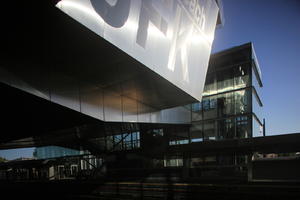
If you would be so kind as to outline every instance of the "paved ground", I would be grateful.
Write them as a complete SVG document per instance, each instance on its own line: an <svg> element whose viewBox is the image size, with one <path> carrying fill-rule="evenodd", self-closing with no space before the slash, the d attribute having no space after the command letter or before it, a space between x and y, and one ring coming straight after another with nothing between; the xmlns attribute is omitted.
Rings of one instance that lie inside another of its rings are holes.
<svg viewBox="0 0 300 200"><path fill-rule="evenodd" d="M266 200L280 199L295 200L300 200L300 183L215 183L166 183L162 182L158 183L122 182L112 182L102 183L99 181L67 181L42 182L40 181L14 182L0 182L1 194L10 197L9 199L21 198L38 199L79 199L121 200L135 199L152 200L158 199L175 200L181 200L185 199L192 200L200 199L207 200L215 199L224 200L257 200L261 199Z"/></svg>

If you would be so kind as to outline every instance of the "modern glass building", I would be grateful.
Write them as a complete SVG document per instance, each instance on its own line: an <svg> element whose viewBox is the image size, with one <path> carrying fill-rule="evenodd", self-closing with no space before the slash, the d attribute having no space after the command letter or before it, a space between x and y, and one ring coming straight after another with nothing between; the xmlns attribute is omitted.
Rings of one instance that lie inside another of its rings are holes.
<svg viewBox="0 0 300 200"><path fill-rule="evenodd" d="M261 71L257 61L252 43L248 43L241 46L236 47L214 54L211 57L206 79L202 102L192 104L192 126L190 131L191 137L191 141L200 141L255 137L263 135L262 102L260 96L260 92L262 85Z"/></svg>
<svg viewBox="0 0 300 200"><path fill-rule="evenodd" d="M261 72L252 43L248 43L243 45L231 48L221 52L213 54L210 59L203 95L202 101L191 105L191 125L189 131L177 135L173 133L169 141L169 145L179 145L193 143L231 139L236 139L256 137L264 135L263 120L262 115L263 105L260 97L261 89L263 86ZM207 176L246 176L247 168L247 164L253 155L248 155L236 153L224 153L220 152L216 154L204 155L202 151L201 154L194 151L189 154L178 153L165 156L165 167L176 167L191 168L190 174L194 177Z"/></svg>
<svg viewBox="0 0 300 200"><path fill-rule="evenodd" d="M154 146L158 149L160 159L160 166L169 167L176 167L183 166L183 160L186 159L183 155L173 154L164 155L164 151L168 146L185 144L213 140L219 140L263 136L262 102L260 98L260 91L262 86L261 72L255 54L252 43L248 43L212 55L210 61L205 83L203 101L185 106L183 107L190 112L191 123L182 125L166 124L130 124L135 127L124 132L120 132L125 128L120 128L120 131L108 131L105 136L98 138L93 141L99 148L105 151L116 151L141 150L146 152ZM238 164L245 164L247 157L236 155L221 156L219 155L207 157L195 155L190 155L190 167L196 167L205 164L227 164L235 166ZM41 158L52 157L54 152L61 152L53 157L59 156L79 154L79 152L62 149L55 147L42 147L37 149L38 157ZM113 128L116 129L117 125Z"/></svg>

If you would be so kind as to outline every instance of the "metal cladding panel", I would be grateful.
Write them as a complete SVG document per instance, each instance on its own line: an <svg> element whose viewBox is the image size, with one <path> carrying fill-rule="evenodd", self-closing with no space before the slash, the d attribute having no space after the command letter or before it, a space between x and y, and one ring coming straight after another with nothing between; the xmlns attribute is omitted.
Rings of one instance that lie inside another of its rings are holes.
<svg viewBox="0 0 300 200"><path fill-rule="evenodd" d="M104 119L103 104L103 97L104 99L103 91L100 89L94 86L89 84L85 84L81 83L80 86L80 100L81 112L88 115L102 120Z"/></svg>
<svg viewBox="0 0 300 200"><path fill-rule="evenodd" d="M182 106L178 107L167 109L161 111L162 119L162 123L181 123L185 122L188 123L191 118L191 113L190 109L185 107L186 106Z"/></svg>
<svg viewBox="0 0 300 200"><path fill-rule="evenodd" d="M153 110L154 109L147 106L144 104L138 102L138 120L139 122L143 122L150 123L151 121L151 112L155 111Z"/></svg>
<svg viewBox="0 0 300 200"><path fill-rule="evenodd" d="M128 122L138 122L138 105L137 101L127 97L123 96L122 97L122 105L123 117L123 121Z"/></svg>
<svg viewBox="0 0 300 200"><path fill-rule="evenodd" d="M123 121L123 117L122 102L122 97L117 93L113 92L110 90L104 90L104 117L105 121L114 121L119 122Z"/></svg>
<svg viewBox="0 0 300 200"><path fill-rule="evenodd" d="M55 5L64 12L103 38L116 46L176 86L189 95L198 100L201 100L210 53L219 9L216 2L211 0L62 0Z"/></svg>
<svg viewBox="0 0 300 200"><path fill-rule="evenodd" d="M77 81L69 77L65 76L59 76L55 74L55 76L53 73L51 83L52 83L51 88L51 101L52 101L58 104L63 105L71 109L78 111L80 111L80 102L79 85Z"/></svg>
<svg viewBox="0 0 300 200"><path fill-rule="evenodd" d="M8 85L15 87L27 92L45 99L50 100L49 92L46 85L41 81L35 78L36 77L40 77L40 79L44 79L45 80L48 78L44 76L46 70L34 67L34 71L29 71L25 68L17 68L20 70L16 71L11 69L15 69L18 67L11 67L13 66L7 67L11 70L8 70L0 65L0 82L5 83ZM25 79L20 79L19 76L23 76L24 78Z"/></svg>

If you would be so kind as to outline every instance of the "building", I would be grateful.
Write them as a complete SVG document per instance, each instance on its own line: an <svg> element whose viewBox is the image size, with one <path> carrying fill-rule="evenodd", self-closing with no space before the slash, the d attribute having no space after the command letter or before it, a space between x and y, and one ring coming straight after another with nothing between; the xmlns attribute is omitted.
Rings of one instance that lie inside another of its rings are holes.
<svg viewBox="0 0 300 200"><path fill-rule="evenodd" d="M262 102L260 96L262 85L261 71L256 57L252 43L242 45L212 55L211 57L205 84L202 101L199 103L192 104L192 117L191 140L194 141L217 140L224 139L245 138L263 136Z"/></svg>
<svg viewBox="0 0 300 200"><path fill-rule="evenodd" d="M4 48L6 53L0 68L0 81L3 85L19 89L34 96L48 101L48 104L57 104L102 122L170 123L188 123L189 117L188 113L178 106L194 102L201 99L212 44L216 27L222 24L221 1L217 0L189 1L170 0L166 1L144 0L133 1L127 0L120 1L51 0L38 2L34 7L27 2L16 6L12 3L7 6L17 9L20 26L12 26L13 22L8 22L9 26L3 28L5 32ZM19 37L19 32L24 32L26 39ZM181 113L174 116L174 112ZM6 110L10 113L11 109Z"/></svg>
<svg viewBox="0 0 300 200"><path fill-rule="evenodd" d="M150 168L154 169L159 168L186 168L193 169L193 177L208 175L232 175L232 173L245 173L247 169L246 165L252 155L241 155L237 154L225 155L220 154L206 156L200 155L195 151L187 154L185 153L168 151L169 147L194 143L199 143L212 140L240 139L263 136L262 103L259 96L262 85L262 81L260 69L257 61L252 43L247 43L212 55L210 61L203 94L204 94L202 101L197 103L182 106L190 113L190 119L191 123L185 124L130 124L131 128L125 130L123 127L124 132L118 131L108 131L104 137L100 137L91 141L92 144L100 148L94 152L115 152L115 154L121 153L121 157L114 160L110 163L110 169L121 168ZM140 157L134 160L123 159L125 155L130 155L138 152L149 158L147 162ZM224 173L219 168L225 167L230 173ZM117 129L119 125L113 125L113 129ZM40 149L45 149L48 147L41 147Z"/></svg>
<svg viewBox="0 0 300 200"><path fill-rule="evenodd" d="M203 95L202 101L191 105L191 124L189 132L185 135L181 134L172 138L169 142L170 145L178 145L209 141L217 141L229 139L238 139L264 136L262 109L263 105L260 96L262 85L262 77L261 72L252 43L248 43L243 45L231 48L212 55L210 59ZM207 156L199 155L195 152L188 154L177 154L175 155L170 154L165 162L165 166L191 168L194 172L193 176L229 176L234 174L238 176L242 175L246 176L247 166L251 155L235 153L227 155L220 153Z"/></svg>
<svg viewBox="0 0 300 200"><path fill-rule="evenodd" d="M60 0L58 1L41 1L33 6L27 2L7 2L7 7L14 7L18 20L18 26L14 26L15 22L8 20L3 28L4 40L2 45L5 51L0 69L0 91L5 94L0 103L5 106L3 110L5 129L10 129L9 133L0 136L2 147L7 148L6 143L15 142L13 147L24 146L49 146L66 145L63 140L70 141L67 135L72 132L75 139L90 137L89 130L77 128L97 124L103 127L111 123L134 123L143 124L147 133L150 124L156 130L171 124L184 126L191 123L191 111L186 105L201 100L215 29L222 25L222 5L220 0L186 1L173 0L163 1L146 0L130 1ZM121 135L129 131L120 129L100 136ZM49 140L42 137L44 134L57 140ZM134 131L139 131L139 127Z"/></svg>

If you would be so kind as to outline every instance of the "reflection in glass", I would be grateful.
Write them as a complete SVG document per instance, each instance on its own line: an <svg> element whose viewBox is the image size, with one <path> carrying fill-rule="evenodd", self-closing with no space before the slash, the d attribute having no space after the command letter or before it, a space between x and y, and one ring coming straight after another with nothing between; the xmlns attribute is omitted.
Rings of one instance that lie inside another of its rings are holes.
<svg viewBox="0 0 300 200"><path fill-rule="evenodd" d="M251 94L249 90L240 90L235 92L235 110L236 114L242 114L251 112L250 96Z"/></svg>
<svg viewBox="0 0 300 200"><path fill-rule="evenodd" d="M212 97L204 97L203 100L202 105L203 103L203 113L204 119L211 119L217 117L217 101L214 96Z"/></svg>
<svg viewBox="0 0 300 200"><path fill-rule="evenodd" d="M200 102L192 104L192 121L196 121L201 120L203 119L202 114L202 104L203 103Z"/></svg>
<svg viewBox="0 0 300 200"><path fill-rule="evenodd" d="M203 141L203 127L202 123L193 123L190 129L190 132L191 142L196 142Z"/></svg>
<svg viewBox="0 0 300 200"><path fill-rule="evenodd" d="M183 160L182 156L172 156L168 157L168 158L164 160L164 167L176 167L183 166Z"/></svg>
<svg viewBox="0 0 300 200"><path fill-rule="evenodd" d="M253 67L252 65L252 71L251 69L252 73L252 84L256 90L259 96L261 96L261 90L262 84L261 86L258 80L259 79L260 79L258 74L256 70L255 69L256 67L254 62L252 63Z"/></svg>
<svg viewBox="0 0 300 200"><path fill-rule="evenodd" d="M131 133L126 133L110 136L106 137L107 141L107 149L115 151L116 150L128 150L138 148L140 147L140 133L138 132L133 132Z"/></svg>
<svg viewBox="0 0 300 200"><path fill-rule="evenodd" d="M252 119L252 123L253 131L252 129L253 133L253 137L258 137L263 136L263 129L262 124L260 124L258 120L257 121L256 117L253 116Z"/></svg>
<svg viewBox="0 0 300 200"><path fill-rule="evenodd" d="M250 135L250 125L249 120L247 116L240 116L236 118L236 137L239 138L248 138Z"/></svg>
<svg viewBox="0 0 300 200"><path fill-rule="evenodd" d="M235 124L233 119L229 118L228 119L220 120L218 122L218 134L220 139L231 139L235 138Z"/></svg>
<svg viewBox="0 0 300 200"><path fill-rule="evenodd" d="M262 135L261 120L261 115L262 107L259 103L259 99L255 92L253 92L253 85L256 89L262 87L255 71L252 61L238 60L233 60L243 54L240 53L227 59L231 62L221 63L223 59L214 60L212 67L208 70L203 95L202 102L198 103L192 105L192 119L193 123L191 129L191 142L220 139L242 138L246 138L258 135ZM257 116L259 119L252 119L252 116ZM209 122L205 121L200 120L209 120ZM215 62L219 63L217 66ZM255 120L258 122L254 124Z"/></svg>
<svg viewBox="0 0 300 200"><path fill-rule="evenodd" d="M218 95L217 103L218 107L218 116L220 117L224 117L229 115L233 115L234 113L234 104L233 93L224 93L226 94L222 94Z"/></svg>
<svg viewBox="0 0 300 200"><path fill-rule="evenodd" d="M240 65L234 68L234 81L235 89L243 88L249 86L249 65Z"/></svg>
<svg viewBox="0 0 300 200"><path fill-rule="evenodd" d="M207 75L205 84L204 89L203 96L208 95L216 94L217 92L216 76L215 73L212 73Z"/></svg>
<svg viewBox="0 0 300 200"><path fill-rule="evenodd" d="M169 141L169 145L177 145L188 144L189 142L190 141L186 139L184 140L173 140Z"/></svg>
<svg viewBox="0 0 300 200"><path fill-rule="evenodd" d="M260 100L256 94L258 93L254 92L257 90L253 89L252 92L252 111L256 116L261 123L263 119L262 118L263 107L260 104Z"/></svg>
<svg viewBox="0 0 300 200"><path fill-rule="evenodd" d="M215 122L213 121L211 122L205 122L203 125L204 140L216 140L216 131Z"/></svg>
<svg viewBox="0 0 300 200"><path fill-rule="evenodd" d="M218 93L226 92L227 91L232 90L234 89L234 85L233 70L228 70L229 69L225 70L219 71L217 73L217 87Z"/></svg>

